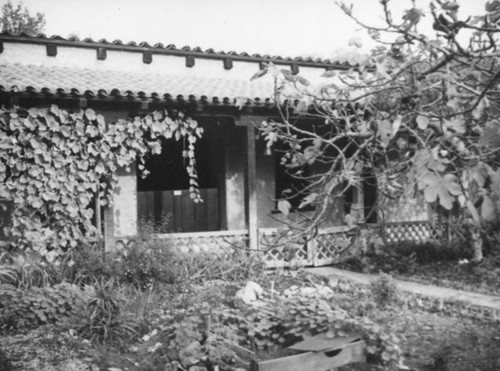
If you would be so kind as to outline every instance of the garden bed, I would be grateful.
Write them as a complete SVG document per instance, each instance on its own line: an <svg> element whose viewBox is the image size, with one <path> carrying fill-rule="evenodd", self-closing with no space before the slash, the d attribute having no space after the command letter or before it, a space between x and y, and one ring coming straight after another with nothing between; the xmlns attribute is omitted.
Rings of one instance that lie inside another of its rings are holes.
<svg viewBox="0 0 500 371"><path fill-rule="evenodd" d="M398 338L407 365L422 370L498 370L500 366L500 327L498 323L487 319L480 320L459 311L438 311L435 306L423 303L403 306L396 295L381 307L377 305L376 290L347 282L329 281L297 271L281 272L268 273L257 280L265 290L266 295L285 295L290 298L303 296L313 292L325 294L329 301L336 302L342 307L357 315L368 318L381 326L384 332ZM70 331L61 331L56 325L49 325L27 332L5 332L0 339L0 347L13 365L13 370L61 370L126 370L133 371L164 370L160 360L152 356L157 339L148 335L128 344L104 345L86 340ZM207 283L190 286L187 292L179 294L175 300L192 304L198 301L208 304L207 294L217 301L231 303L234 299L234 293L244 282L231 282L213 281ZM162 303L157 308L157 317L152 319L152 328L161 324L166 310L173 303ZM377 366L365 364L345 366L340 370L376 370Z"/></svg>
<svg viewBox="0 0 500 371"><path fill-rule="evenodd" d="M461 303L437 303L427 298L399 293L390 276L382 276L370 286L313 276L300 270L263 271L263 263L239 250L223 256L187 254L162 242L140 240L123 251L108 254L103 258L102 252L91 248L78 250L69 262L55 266L29 256L0 259L0 371L131 371L182 370L199 371L248 369L250 360L244 359L233 350L235 345L256 353L261 360L271 359L283 353L283 349L307 337L325 333L340 338L349 333L358 333L366 344L368 363L345 366L340 370L393 370L405 357L404 364L423 370L498 370L500 366L498 351L500 333L499 324L491 315ZM235 295L248 281L253 281L264 290L256 302L246 303Z"/></svg>

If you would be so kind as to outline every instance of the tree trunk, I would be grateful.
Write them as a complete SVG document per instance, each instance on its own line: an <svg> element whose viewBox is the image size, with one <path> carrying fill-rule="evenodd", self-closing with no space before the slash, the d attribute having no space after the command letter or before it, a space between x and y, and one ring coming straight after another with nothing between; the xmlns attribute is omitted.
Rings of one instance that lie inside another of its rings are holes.
<svg viewBox="0 0 500 371"><path fill-rule="evenodd" d="M473 256L472 257L472 262L474 263L478 263L482 261L483 257L483 242L482 235L480 229L481 228L476 225L471 225L470 228L470 242L472 249Z"/></svg>

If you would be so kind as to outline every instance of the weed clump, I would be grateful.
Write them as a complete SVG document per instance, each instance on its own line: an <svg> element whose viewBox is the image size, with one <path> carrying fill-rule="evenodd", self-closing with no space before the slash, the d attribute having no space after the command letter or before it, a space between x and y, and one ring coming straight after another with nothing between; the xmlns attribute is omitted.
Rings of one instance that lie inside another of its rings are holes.
<svg viewBox="0 0 500 371"><path fill-rule="evenodd" d="M376 280L371 282L370 287L370 293L374 301L379 308L384 308L396 302L398 297L398 291L396 283L392 276L384 273L380 273Z"/></svg>

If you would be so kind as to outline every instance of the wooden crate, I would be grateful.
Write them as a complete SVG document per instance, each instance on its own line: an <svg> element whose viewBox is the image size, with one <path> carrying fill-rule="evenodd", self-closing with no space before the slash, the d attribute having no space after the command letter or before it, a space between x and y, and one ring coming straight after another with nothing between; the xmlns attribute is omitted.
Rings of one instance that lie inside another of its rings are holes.
<svg viewBox="0 0 500 371"><path fill-rule="evenodd" d="M251 360L249 371L303 371L307 370L314 371L322 371L331 370L352 363L366 362L366 344L359 336L353 335L343 338L328 339L323 334L290 347L290 349L295 350L302 353L289 356L269 360L261 361Z"/></svg>

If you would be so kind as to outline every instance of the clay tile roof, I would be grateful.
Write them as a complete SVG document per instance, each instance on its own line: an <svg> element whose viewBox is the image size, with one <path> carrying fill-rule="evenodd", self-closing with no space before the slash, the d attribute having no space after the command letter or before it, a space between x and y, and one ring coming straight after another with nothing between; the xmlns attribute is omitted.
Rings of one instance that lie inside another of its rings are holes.
<svg viewBox="0 0 500 371"><path fill-rule="evenodd" d="M39 64L35 61L15 63L6 59L0 59L0 92L55 95L60 96L112 98L117 99L164 99L169 101L189 96L189 101L212 102L216 104L233 104L237 98L248 97L251 104L268 104L273 91L272 79L259 79L251 82L248 76L245 78L232 76L216 77L197 75L191 71L175 75L166 71L159 72L137 71L129 72L79 67L63 65ZM142 52L146 50L152 53L222 60L228 59L253 63L262 63L273 62L283 65L292 65L311 67L322 69L346 69L350 67L347 63L334 61L300 57L296 58L255 54L217 51L211 48L204 50L199 47L186 46L179 48L172 44L157 43L152 46L146 42L137 43L132 41L125 43L120 40L109 41L102 39L98 41L88 38L81 40L74 36L66 39L59 36L48 37L43 34L32 36L21 34L17 35L6 32L0 32L0 41L27 43L50 44L83 48L107 48L130 52Z"/></svg>
<svg viewBox="0 0 500 371"><path fill-rule="evenodd" d="M95 70L74 67L44 66L0 63L0 90L6 92L23 92L32 94L57 95L71 95L76 97L95 96L102 98L118 98L123 96L139 99L159 99L159 97L195 97L199 99L206 96L208 101L231 103L238 97L248 97L253 100L260 97L259 101L266 99L272 94L273 89L272 82L268 80L258 80L254 81L246 80L204 77L194 75L190 77L175 75L152 73Z"/></svg>
<svg viewBox="0 0 500 371"><path fill-rule="evenodd" d="M40 41L47 40L58 40L63 42L65 41L69 43L76 42L91 44L102 44L102 46L111 45L122 45L134 47L146 47L151 49L151 51L174 50L195 51L204 54L227 54L239 57L246 57L250 55L245 52L217 52L212 48L207 49L204 51L198 46L196 47L186 46L179 48L172 44L169 44L165 46L161 43L157 43L151 46L148 42L139 42L132 41L125 43L121 40L108 41L104 38L97 41L90 38L85 38L82 40L75 36L73 36L66 38L56 35L48 37L45 34L41 33L34 36L23 33L17 34L11 33L3 30L0 34L0 39L3 37L31 39L36 39ZM251 55L251 57L258 58L264 58L272 60L283 61L311 62L324 65L330 63L333 67L337 66L338 67L346 65L346 62L342 61L333 61L326 59L313 59L309 57L290 57L263 55L256 53Z"/></svg>

